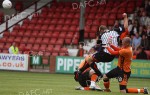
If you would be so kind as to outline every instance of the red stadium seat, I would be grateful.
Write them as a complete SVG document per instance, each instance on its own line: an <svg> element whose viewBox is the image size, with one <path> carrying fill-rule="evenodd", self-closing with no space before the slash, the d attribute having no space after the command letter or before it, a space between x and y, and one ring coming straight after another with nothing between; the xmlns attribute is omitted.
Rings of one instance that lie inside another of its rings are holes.
<svg viewBox="0 0 150 95"><path fill-rule="evenodd" d="M84 38L86 39L90 38L89 37L88 33L84 33Z"/></svg>
<svg viewBox="0 0 150 95"><path fill-rule="evenodd" d="M15 38L16 37L9 37L7 40L8 43L13 43Z"/></svg>
<svg viewBox="0 0 150 95"><path fill-rule="evenodd" d="M26 31L24 34L25 37L30 37L31 35L31 31Z"/></svg>
<svg viewBox="0 0 150 95"><path fill-rule="evenodd" d="M12 43L6 43L4 47L4 49L8 49L7 50L10 48L11 44Z"/></svg>
<svg viewBox="0 0 150 95"><path fill-rule="evenodd" d="M48 25L43 25L41 28L41 30L46 31L48 30Z"/></svg>
<svg viewBox="0 0 150 95"><path fill-rule="evenodd" d="M104 8L102 7L98 9L97 12L97 13L102 14L104 12Z"/></svg>
<svg viewBox="0 0 150 95"><path fill-rule="evenodd" d="M73 33L71 32L69 32L66 36L67 39L69 39L73 38Z"/></svg>
<svg viewBox="0 0 150 95"><path fill-rule="evenodd" d="M65 38L66 37L66 33L63 33L63 32L59 34L59 38Z"/></svg>
<svg viewBox="0 0 150 95"><path fill-rule="evenodd" d="M93 39L96 38L96 33L89 33L89 38Z"/></svg>
<svg viewBox="0 0 150 95"><path fill-rule="evenodd" d="M108 18L108 14L104 14L101 18L103 20L109 19Z"/></svg>
<svg viewBox="0 0 150 95"><path fill-rule="evenodd" d="M126 12L126 8L124 6L122 9L121 7L118 11L118 14L122 14Z"/></svg>
<svg viewBox="0 0 150 95"><path fill-rule="evenodd" d="M63 25L65 21L64 19L60 19L58 22L58 24L59 24Z"/></svg>
<svg viewBox="0 0 150 95"><path fill-rule="evenodd" d="M12 36L16 37L18 35L18 31L14 30L16 31L12 31L10 34L10 36Z"/></svg>
<svg viewBox="0 0 150 95"><path fill-rule="evenodd" d="M46 51L44 54L44 56L50 56L51 54L51 53Z"/></svg>
<svg viewBox="0 0 150 95"><path fill-rule="evenodd" d="M29 24L30 22L30 20L28 18L24 20L23 23L24 24Z"/></svg>
<svg viewBox="0 0 150 95"><path fill-rule="evenodd" d="M43 25L38 24L34 27L32 28L35 30L40 31L41 30L41 26Z"/></svg>
<svg viewBox="0 0 150 95"><path fill-rule="evenodd" d="M85 24L88 25L92 25L93 23L94 22L90 19L88 20L86 20Z"/></svg>
<svg viewBox="0 0 150 95"><path fill-rule="evenodd" d="M130 13L134 12L134 8L130 7L128 7L126 12L129 13Z"/></svg>
<svg viewBox="0 0 150 95"><path fill-rule="evenodd" d="M113 26L115 24L115 20L113 20L109 19L108 21L108 25L111 26Z"/></svg>
<svg viewBox="0 0 150 95"><path fill-rule="evenodd" d="M39 44L34 44L32 48L33 51L39 51Z"/></svg>
<svg viewBox="0 0 150 95"><path fill-rule="evenodd" d="M91 28L91 32L97 32L98 30L98 26L94 26L94 24Z"/></svg>
<svg viewBox="0 0 150 95"><path fill-rule="evenodd" d="M72 24L73 25L79 25L79 20L77 19L73 19Z"/></svg>
<svg viewBox="0 0 150 95"><path fill-rule="evenodd" d="M50 53L52 53L53 49L53 47L47 47L46 51Z"/></svg>
<svg viewBox="0 0 150 95"><path fill-rule="evenodd" d="M106 25L107 27L107 20L101 20L100 25Z"/></svg>
<svg viewBox="0 0 150 95"><path fill-rule="evenodd" d="M0 49L4 49L3 48L5 44L4 43L0 43Z"/></svg>
<svg viewBox="0 0 150 95"><path fill-rule="evenodd" d="M58 53L52 53L52 56L58 56Z"/></svg>
<svg viewBox="0 0 150 95"><path fill-rule="evenodd" d="M78 45L78 39L73 39L72 42L72 44L77 45Z"/></svg>
<svg viewBox="0 0 150 95"><path fill-rule="evenodd" d="M47 47L47 45L46 44L42 44L40 48L38 49L41 51L45 51Z"/></svg>
<svg viewBox="0 0 150 95"><path fill-rule="evenodd" d="M113 13L117 14L118 10L118 8L115 8L111 10L111 13Z"/></svg>
<svg viewBox="0 0 150 95"><path fill-rule="evenodd" d="M63 26L61 25L57 25L55 29L55 30L60 31L61 31Z"/></svg>
<svg viewBox="0 0 150 95"><path fill-rule="evenodd" d="M123 19L122 14L117 14L117 19Z"/></svg>
<svg viewBox="0 0 150 95"><path fill-rule="evenodd" d="M45 31L40 31L40 33L38 33L38 37L42 37L41 38L45 37Z"/></svg>
<svg viewBox="0 0 150 95"><path fill-rule="evenodd" d="M48 28L48 30L53 31L55 30L55 25L50 25Z"/></svg>
<svg viewBox="0 0 150 95"><path fill-rule="evenodd" d="M71 44L72 39L65 39L65 43L69 45L70 44Z"/></svg>
<svg viewBox="0 0 150 95"><path fill-rule="evenodd" d="M32 44L27 44L26 47L27 49L32 50L32 46L33 48Z"/></svg>
<svg viewBox="0 0 150 95"><path fill-rule="evenodd" d="M49 38L43 38L42 43L45 44L49 44Z"/></svg>
<svg viewBox="0 0 150 95"><path fill-rule="evenodd" d="M23 37L16 37L14 40L14 42L19 43L20 43L20 42L22 38Z"/></svg>
<svg viewBox="0 0 150 95"><path fill-rule="evenodd" d="M93 21L93 25L98 26L100 25L99 19L97 19Z"/></svg>
<svg viewBox="0 0 150 95"><path fill-rule="evenodd" d="M76 25L71 25L73 26L70 26L69 30L72 31L76 31L77 27Z"/></svg>
<svg viewBox="0 0 150 95"><path fill-rule="evenodd" d="M109 19L117 20L116 19L116 14L113 13L109 15Z"/></svg>
<svg viewBox="0 0 150 95"><path fill-rule="evenodd" d="M64 43L64 39L58 39L55 44L58 45L63 45Z"/></svg>
<svg viewBox="0 0 150 95"><path fill-rule="evenodd" d="M13 30L19 31L18 30L20 29L20 25L18 24L14 26Z"/></svg>
<svg viewBox="0 0 150 95"><path fill-rule="evenodd" d="M22 37L21 43L28 43L28 39L30 39L28 37L24 37L23 39Z"/></svg>
<svg viewBox="0 0 150 95"><path fill-rule="evenodd" d="M35 43L40 44L42 43L42 38L37 38L35 41Z"/></svg>
<svg viewBox="0 0 150 95"><path fill-rule="evenodd" d="M85 32L91 32L91 26L85 26Z"/></svg>
<svg viewBox="0 0 150 95"><path fill-rule="evenodd" d="M45 35L46 38L50 38L52 36L52 32L46 32Z"/></svg>
<svg viewBox="0 0 150 95"><path fill-rule="evenodd" d="M64 28L63 26L62 31L68 31L69 27L69 25L64 25Z"/></svg>
<svg viewBox="0 0 150 95"><path fill-rule="evenodd" d="M51 37L56 38L58 38L59 34L60 33L56 31L56 32L53 33Z"/></svg>
<svg viewBox="0 0 150 95"><path fill-rule="evenodd" d="M50 45L51 43L52 45L56 44L56 38L52 38L50 41Z"/></svg>
<svg viewBox="0 0 150 95"><path fill-rule="evenodd" d="M33 44L35 43L35 38L31 38L33 37L29 38L28 43Z"/></svg>
<svg viewBox="0 0 150 95"><path fill-rule="evenodd" d="M74 18L79 19L80 18L80 14L78 13L77 12L74 16Z"/></svg>
<svg viewBox="0 0 150 95"><path fill-rule="evenodd" d="M6 31L3 33L3 37L7 37L5 36L9 37L10 33L9 31Z"/></svg>
<svg viewBox="0 0 150 95"><path fill-rule="evenodd" d="M104 11L105 14L109 12L112 8L108 7L106 7Z"/></svg>
<svg viewBox="0 0 150 95"><path fill-rule="evenodd" d="M18 36L23 37L24 36L24 32L23 31L19 31L18 34Z"/></svg>

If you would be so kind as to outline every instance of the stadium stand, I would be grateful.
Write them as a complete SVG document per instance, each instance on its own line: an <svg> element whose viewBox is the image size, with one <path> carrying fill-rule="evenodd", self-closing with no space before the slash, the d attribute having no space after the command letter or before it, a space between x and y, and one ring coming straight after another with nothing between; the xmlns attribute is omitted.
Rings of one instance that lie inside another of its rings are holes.
<svg viewBox="0 0 150 95"><path fill-rule="evenodd" d="M64 48L64 46L71 45L78 45L79 35L78 30L79 32L79 27L80 9L75 9L75 11L72 7L72 3L70 2L53 2L50 7L46 6L41 9L41 13L34 13L31 19L27 18L24 20L22 25L16 24L11 32L7 31L5 31L5 32L2 39L0 39L0 41L2 44L0 47L0 51L2 52L6 52L6 51L13 41L15 41L18 45L21 52L25 49L22 47L26 47L26 48L36 52L40 51L44 51L45 53L43 54L48 55L55 55L53 56L62 55L68 55L67 48ZM122 13L127 12L125 13L132 14L133 14L137 7L141 7L142 5L142 0L107 0L109 1L105 4L99 5L91 7L90 6L86 6L85 15L85 29L84 38L87 39L95 39L97 30L98 30L99 25L106 25L112 27L113 27L115 20L121 20L122 18ZM148 56L149 55L149 51L147 50L146 52ZM18 3L18 10L20 10L19 5ZM89 50L89 47L88 49L85 50ZM95 0L96 3L97 0Z"/></svg>

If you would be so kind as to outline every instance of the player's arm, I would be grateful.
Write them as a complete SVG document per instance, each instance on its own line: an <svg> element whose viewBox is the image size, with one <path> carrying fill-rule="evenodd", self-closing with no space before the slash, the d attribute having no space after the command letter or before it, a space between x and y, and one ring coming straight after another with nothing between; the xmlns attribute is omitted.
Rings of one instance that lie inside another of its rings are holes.
<svg viewBox="0 0 150 95"><path fill-rule="evenodd" d="M128 18L126 13L123 13L124 21L124 28L127 29L128 29Z"/></svg>
<svg viewBox="0 0 150 95"><path fill-rule="evenodd" d="M120 38L121 40L129 34L128 27L128 18L126 13L123 13L124 21L124 26L125 30L120 36Z"/></svg>
<svg viewBox="0 0 150 95"><path fill-rule="evenodd" d="M115 46L111 44L110 43L110 47L116 51L119 51L121 48Z"/></svg>
<svg viewBox="0 0 150 95"><path fill-rule="evenodd" d="M112 55L119 55L119 50L117 51L112 50L110 47L106 47L106 48L110 53Z"/></svg>

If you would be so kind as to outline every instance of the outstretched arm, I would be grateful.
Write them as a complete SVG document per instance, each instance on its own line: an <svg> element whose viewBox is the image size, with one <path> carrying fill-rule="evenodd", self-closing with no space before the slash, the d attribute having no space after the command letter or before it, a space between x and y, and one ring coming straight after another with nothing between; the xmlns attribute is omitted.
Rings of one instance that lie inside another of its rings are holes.
<svg viewBox="0 0 150 95"><path fill-rule="evenodd" d="M111 48L107 47L105 48L113 55L119 55L119 50L117 51L113 51Z"/></svg>
<svg viewBox="0 0 150 95"><path fill-rule="evenodd" d="M116 51L119 51L120 49L120 48L115 46L111 44L110 47Z"/></svg>
<svg viewBox="0 0 150 95"><path fill-rule="evenodd" d="M126 13L123 13L124 21L124 28L127 29L128 29L128 18Z"/></svg>

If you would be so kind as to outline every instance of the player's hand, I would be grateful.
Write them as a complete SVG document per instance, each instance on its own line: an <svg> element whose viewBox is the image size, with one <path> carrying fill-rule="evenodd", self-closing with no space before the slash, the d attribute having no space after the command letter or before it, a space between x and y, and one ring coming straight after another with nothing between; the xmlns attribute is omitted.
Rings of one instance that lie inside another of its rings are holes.
<svg viewBox="0 0 150 95"><path fill-rule="evenodd" d="M127 18L127 14L125 13L122 14L123 18Z"/></svg>

